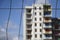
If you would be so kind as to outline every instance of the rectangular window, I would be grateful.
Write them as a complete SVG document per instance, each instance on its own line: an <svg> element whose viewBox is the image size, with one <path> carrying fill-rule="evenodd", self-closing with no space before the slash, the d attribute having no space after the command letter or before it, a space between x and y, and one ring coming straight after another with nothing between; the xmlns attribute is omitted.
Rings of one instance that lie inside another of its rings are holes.
<svg viewBox="0 0 60 40"><path fill-rule="evenodd" d="M40 38L42 38L42 34L40 34Z"/></svg>
<svg viewBox="0 0 60 40"><path fill-rule="evenodd" d="M37 34L35 34L35 38L37 38Z"/></svg>
<svg viewBox="0 0 60 40"><path fill-rule="evenodd" d="M39 12L39 15L41 15L41 12Z"/></svg>
<svg viewBox="0 0 60 40"><path fill-rule="evenodd" d="M41 22L40 25L41 27Z"/></svg>
<svg viewBox="0 0 60 40"><path fill-rule="evenodd" d="M39 7L39 10L41 10L41 7Z"/></svg>
<svg viewBox="0 0 60 40"><path fill-rule="evenodd" d="M41 21L41 18L38 19Z"/></svg>
<svg viewBox="0 0 60 40"><path fill-rule="evenodd" d="M40 32L42 32L42 29L40 29Z"/></svg>
<svg viewBox="0 0 60 40"><path fill-rule="evenodd" d="M35 14L36 16L36 11Z"/></svg>
<svg viewBox="0 0 60 40"><path fill-rule="evenodd" d="M36 22L35 25L36 26L37 26Z"/></svg>
<svg viewBox="0 0 60 40"><path fill-rule="evenodd" d="M35 32L37 32L37 29L35 29Z"/></svg>
<svg viewBox="0 0 60 40"><path fill-rule="evenodd" d="M35 22L37 20L35 17Z"/></svg>
<svg viewBox="0 0 60 40"><path fill-rule="evenodd" d="M34 7L35 10L38 8Z"/></svg>

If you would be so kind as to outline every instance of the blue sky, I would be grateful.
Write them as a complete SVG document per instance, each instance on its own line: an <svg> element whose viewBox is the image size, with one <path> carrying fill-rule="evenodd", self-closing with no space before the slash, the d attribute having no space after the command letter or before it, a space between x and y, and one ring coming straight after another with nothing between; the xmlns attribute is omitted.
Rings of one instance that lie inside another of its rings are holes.
<svg viewBox="0 0 60 40"><path fill-rule="evenodd" d="M21 40L22 40L23 36L22 36L22 31L23 31L23 24L20 15L21 15L21 9L11 9L11 17L10 17L10 21L9 21L9 28L8 28L8 33L9 33L9 40L11 40L10 38L12 37L12 40L16 40L14 38L16 38L17 39L17 36L18 36L19 23L21 19L22 26L21 26L21 31L20 34L21 34ZM0 33L4 32L2 35L4 36L0 36L0 39L1 37L5 36L5 28L6 28L6 23L7 23L8 15L9 15L9 9L0 9ZM22 8L22 0L12 0L12 7L11 8ZM0 0L0 8L10 8L10 0ZM24 8L27 5L27 6L31 6L33 4L34 0L24 0ZM55 8L56 5L56 0L49 0L50 4L52 5L52 8ZM60 10L57 10L57 18L60 18ZM55 17L55 10L52 10L52 17ZM60 8L60 5L59 4L60 4L60 0L58 0L58 8ZM23 13L22 14L23 15ZM23 16L22 17L23 17ZM1 35L1 34L0 35ZM4 35L3 34L4 34Z"/></svg>

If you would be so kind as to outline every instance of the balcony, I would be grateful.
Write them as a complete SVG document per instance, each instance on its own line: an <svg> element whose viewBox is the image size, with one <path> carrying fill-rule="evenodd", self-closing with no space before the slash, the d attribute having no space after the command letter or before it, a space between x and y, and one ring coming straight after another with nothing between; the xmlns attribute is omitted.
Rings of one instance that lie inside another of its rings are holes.
<svg viewBox="0 0 60 40"><path fill-rule="evenodd" d="M32 28L26 28L26 30L32 30Z"/></svg>
<svg viewBox="0 0 60 40"><path fill-rule="evenodd" d="M32 35L29 33L25 34L28 35Z"/></svg>
<svg viewBox="0 0 60 40"><path fill-rule="evenodd" d="M32 19L31 15L26 15L26 19Z"/></svg>
<svg viewBox="0 0 60 40"><path fill-rule="evenodd" d="M26 35L31 35L31 33L26 33Z"/></svg>
<svg viewBox="0 0 60 40"><path fill-rule="evenodd" d="M26 35L31 35L32 30L31 32L31 30L27 30Z"/></svg>
<svg viewBox="0 0 60 40"><path fill-rule="evenodd" d="M31 20L26 20L26 23L31 23L32 22L32 18Z"/></svg>
<svg viewBox="0 0 60 40"><path fill-rule="evenodd" d="M51 17L51 15L52 17L51 12L44 12L44 17Z"/></svg>
<svg viewBox="0 0 60 40"><path fill-rule="evenodd" d="M52 34L52 31L48 32L42 32L45 34Z"/></svg>
<svg viewBox="0 0 60 40"><path fill-rule="evenodd" d="M43 33L46 34L52 34L52 30L48 29L44 29Z"/></svg>
<svg viewBox="0 0 60 40"><path fill-rule="evenodd" d="M52 26L44 26L44 28L52 28Z"/></svg>
<svg viewBox="0 0 60 40"><path fill-rule="evenodd" d="M28 25L26 29L27 30L32 30L32 25Z"/></svg>
<svg viewBox="0 0 60 40"><path fill-rule="evenodd" d="M26 15L31 15L31 13L27 12Z"/></svg>
<svg viewBox="0 0 60 40"><path fill-rule="evenodd" d="M26 40L31 40L32 35L26 35Z"/></svg>
<svg viewBox="0 0 60 40"><path fill-rule="evenodd" d="M51 15L44 15L44 17L51 17Z"/></svg>
<svg viewBox="0 0 60 40"><path fill-rule="evenodd" d="M51 11L52 9L51 10L51 5L44 5L43 8L44 6L44 11Z"/></svg>
<svg viewBox="0 0 60 40"><path fill-rule="evenodd" d="M31 8L27 8L26 11L27 13L31 13L32 9Z"/></svg>
<svg viewBox="0 0 60 40"><path fill-rule="evenodd" d="M31 17L26 17L26 20L31 20L33 18Z"/></svg>
<svg viewBox="0 0 60 40"><path fill-rule="evenodd" d="M32 25L32 22L28 23L25 24L29 25Z"/></svg>
<svg viewBox="0 0 60 40"><path fill-rule="evenodd" d="M28 20L27 18L26 23L28 25L32 25L32 19Z"/></svg>
<svg viewBox="0 0 60 40"><path fill-rule="evenodd" d="M52 22L51 19L49 20L44 20L45 23Z"/></svg>
<svg viewBox="0 0 60 40"><path fill-rule="evenodd" d="M32 24L27 24L26 29L27 30L32 30Z"/></svg>
<svg viewBox="0 0 60 40"><path fill-rule="evenodd" d="M44 24L43 28L52 28L52 24L50 23L44 23L43 26Z"/></svg>
<svg viewBox="0 0 60 40"><path fill-rule="evenodd" d="M26 13L26 16L29 17L30 16L31 18L32 14L30 13Z"/></svg>
<svg viewBox="0 0 60 40"><path fill-rule="evenodd" d="M29 25L29 24L32 25L32 19L30 20L26 20L26 24Z"/></svg>
<svg viewBox="0 0 60 40"><path fill-rule="evenodd" d="M43 19L45 20L44 21L45 23L52 22L51 20L52 19L47 17Z"/></svg>

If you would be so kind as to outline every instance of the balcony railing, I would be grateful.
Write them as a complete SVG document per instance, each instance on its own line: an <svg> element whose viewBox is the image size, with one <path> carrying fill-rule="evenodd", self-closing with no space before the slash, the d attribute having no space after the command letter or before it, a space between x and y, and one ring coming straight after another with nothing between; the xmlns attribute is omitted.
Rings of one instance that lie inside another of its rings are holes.
<svg viewBox="0 0 60 40"><path fill-rule="evenodd" d="M32 14L27 12L27 13L25 14L30 15Z"/></svg>
<svg viewBox="0 0 60 40"><path fill-rule="evenodd" d="M28 23L32 22L32 18L31 20L26 20L26 23Z"/></svg>
<svg viewBox="0 0 60 40"><path fill-rule="evenodd" d="M32 22L28 23L25 24L29 25L32 25Z"/></svg>
<svg viewBox="0 0 60 40"><path fill-rule="evenodd" d="M44 37L44 39L52 39L52 37Z"/></svg>
<svg viewBox="0 0 60 40"><path fill-rule="evenodd" d="M51 11L53 9L50 8L46 8L48 9L44 9L44 11Z"/></svg>
<svg viewBox="0 0 60 40"><path fill-rule="evenodd" d="M52 28L52 26L44 26L44 28Z"/></svg>
<svg viewBox="0 0 60 40"><path fill-rule="evenodd" d="M32 20L30 20L28 21L27 19L26 23L28 24L32 23Z"/></svg>
<svg viewBox="0 0 60 40"><path fill-rule="evenodd" d="M44 15L44 17L51 17L51 15Z"/></svg>
<svg viewBox="0 0 60 40"><path fill-rule="evenodd" d="M26 17L27 20L31 20L33 18L31 17Z"/></svg>
<svg viewBox="0 0 60 40"><path fill-rule="evenodd" d="M49 20L44 20L44 22L52 22L51 19Z"/></svg>
<svg viewBox="0 0 60 40"><path fill-rule="evenodd" d="M26 30L32 30L32 28L26 28Z"/></svg>
<svg viewBox="0 0 60 40"><path fill-rule="evenodd" d="M31 33L26 33L26 35L31 35Z"/></svg>
<svg viewBox="0 0 60 40"><path fill-rule="evenodd" d="M52 34L52 31L47 32L45 31L42 33L47 34Z"/></svg>

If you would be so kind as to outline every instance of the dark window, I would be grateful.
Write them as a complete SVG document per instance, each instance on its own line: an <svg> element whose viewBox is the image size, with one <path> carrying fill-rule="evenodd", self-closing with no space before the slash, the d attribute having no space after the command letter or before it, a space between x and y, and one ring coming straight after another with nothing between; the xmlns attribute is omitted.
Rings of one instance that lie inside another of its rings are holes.
<svg viewBox="0 0 60 40"><path fill-rule="evenodd" d="M41 27L41 22L40 25Z"/></svg>
<svg viewBox="0 0 60 40"><path fill-rule="evenodd" d="M41 21L41 18L38 19Z"/></svg>
<svg viewBox="0 0 60 40"><path fill-rule="evenodd" d="M36 16L36 11L35 14Z"/></svg>
<svg viewBox="0 0 60 40"><path fill-rule="evenodd" d="M36 6L34 9L36 10Z"/></svg>
<svg viewBox="0 0 60 40"><path fill-rule="evenodd" d="M42 38L42 34L41 33L40 38Z"/></svg>
<svg viewBox="0 0 60 40"><path fill-rule="evenodd" d="M41 7L39 7L39 10L41 10Z"/></svg>
<svg viewBox="0 0 60 40"><path fill-rule="evenodd" d="M37 32L37 29L35 29L35 32Z"/></svg>
<svg viewBox="0 0 60 40"><path fill-rule="evenodd" d="M39 15L41 15L41 12L39 12Z"/></svg>
<svg viewBox="0 0 60 40"><path fill-rule="evenodd" d="M37 38L37 34L35 34L35 38Z"/></svg>
<svg viewBox="0 0 60 40"><path fill-rule="evenodd" d="M40 32L42 32L42 29L40 29Z"/></svg>
<svg viewBox="0 0 60 40"><path fill-rule="evenodd" d="M35 17L35 22L37 20Z"/></svg>
<svg viewBox="0 0 60 40"><path fill-rule="evenodd" d="M37 26L36 22L35 25L36 26Z"/></svg>

